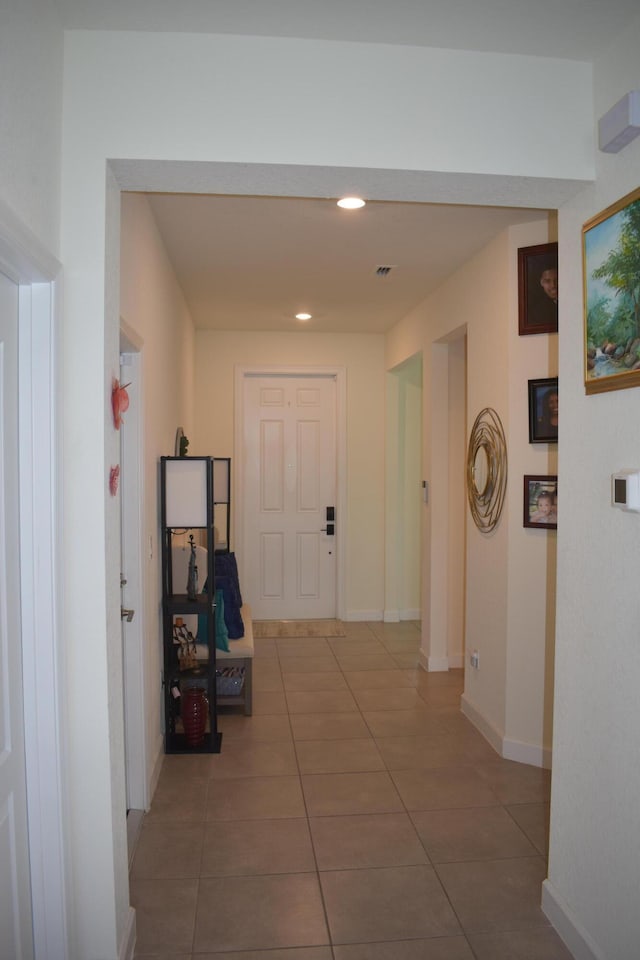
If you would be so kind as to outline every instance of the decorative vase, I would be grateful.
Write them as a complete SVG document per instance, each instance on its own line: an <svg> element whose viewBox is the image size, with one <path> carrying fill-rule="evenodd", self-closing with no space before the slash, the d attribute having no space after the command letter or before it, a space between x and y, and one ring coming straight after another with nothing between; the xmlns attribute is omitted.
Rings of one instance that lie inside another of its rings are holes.
<svg viewBox="0 0 640 960"><path fill-rule="evenodd" d="M208 710L208 702L203 689L198 687L188 687L182 695L181 714L186 743L193 748L202 745L205 735Z"/></svg>

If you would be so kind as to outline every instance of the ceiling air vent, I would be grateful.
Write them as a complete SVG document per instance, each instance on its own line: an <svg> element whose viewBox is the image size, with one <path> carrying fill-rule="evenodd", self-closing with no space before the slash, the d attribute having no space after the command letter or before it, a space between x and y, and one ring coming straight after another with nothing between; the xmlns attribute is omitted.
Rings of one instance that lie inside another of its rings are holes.
<svg viewBox="0 0 640 960"><path fill-rule="evenodd" d="M375 272L377 277L383 278L387 277L394 268L393 266L387 265L382 265L377 267Z"/></svg>

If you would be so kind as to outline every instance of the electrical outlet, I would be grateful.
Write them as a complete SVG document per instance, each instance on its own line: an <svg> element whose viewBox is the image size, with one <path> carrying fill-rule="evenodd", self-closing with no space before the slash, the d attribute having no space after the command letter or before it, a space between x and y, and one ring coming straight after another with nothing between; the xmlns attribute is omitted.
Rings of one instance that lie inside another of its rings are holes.
<svg viewBox="0 0 640 960"><path fill-rule="evenodd" d="M475 669L479 669L479 650L474 650L470 655L470 662L471 666Z"/></svg>

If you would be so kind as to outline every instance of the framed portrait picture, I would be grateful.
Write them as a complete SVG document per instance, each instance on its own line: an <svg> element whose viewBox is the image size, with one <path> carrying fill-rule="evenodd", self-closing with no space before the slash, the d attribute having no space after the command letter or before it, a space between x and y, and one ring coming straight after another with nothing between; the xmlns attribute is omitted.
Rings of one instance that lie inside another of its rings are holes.
<svg viewBox="0 0 640 960"><path fill-rule="evenodd" d="M523 498L524 514L524 527L548 529L557 529L557 476L543 475L524 475L524 494Z"/></svg>
<svg viewBox="0 0 640 960"><path fill-rule="evenodd" d="M640 188L621 199L583 225L584 341L585 391L590 394L640 385L640 287L638 281L640 274Z"/></svg>
<svg viewBox="0 0 640 960"><path fill-rule="evenodd" d="M557 442L558 438L558 377L553 378L528 380L529 432L529 443L544 443Z"/></svg>
<svg viewBox="0 0 640 960"><path fill-rule="evenodd" d="M519 310L519 334L523 335L558 332L558 247L557 242L518 248L518 288Z"/></svg>

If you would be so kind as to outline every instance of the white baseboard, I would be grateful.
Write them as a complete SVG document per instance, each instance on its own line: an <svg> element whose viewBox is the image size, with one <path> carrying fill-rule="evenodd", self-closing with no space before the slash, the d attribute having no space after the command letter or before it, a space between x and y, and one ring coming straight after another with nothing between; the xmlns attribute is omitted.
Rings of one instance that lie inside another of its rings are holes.
<svg viewBox="0 0 640 960"><path fill-rule="evenodd" d="M566 904L554 889L550 881L547 879L543 882L541 906L543 911L558 934L565 944L575 960L606 960L605 956L571 913Z"/></svg>
<svg viewBox="0 0 640 960"><path fill-rule="evenodd" d="M348 611L344 618L345 622L359 622L370 621L374 622L383 621L384 618L382 609L376 610L356 610Z"/></svg>
<svg viewBox="0 0 640 960"><path fill-rule="evenodd" d="M126 822L127 830L128 861L129 871L132 866L133 859L141 831L145 814L144 810L130 809L127 812L127 818Z"/></svg>
<svg viewBox="0 0 640 960"><path fill-rule="evenodd" d="M449 668L449 663L448 658L436 658L427 655L421 648L419 651L419 666L427 672L446 672Z"/></svg>
<svg viewBox="0 0 640 960"><path fill-rule="evenodd" d="M136 913L134 909L129 906L125 929L118 954L118 960L133 960L136 941Z"/></svg>
<svg viewBox="0 0 640 960"><path fill-rule="evenodd" d="M420 621L422 616L421 610L418 608L413 609L411 608L400 610L399 615L400 621Z"/></svg>
<svg viewBox="0 0 640 960"><path fill-rule="evenodd" d="M419 655L419 664L426 672L444 672L456 668L464 666L464 656L444 657L439 658L427 656L420 648Z"/></svg>
<svg viewBox="0 0 640 960"><path fill-rule="evenodd" d="M429 656L426 660L426 669L430 672L444 672L448 671L450 666L448 657L435 657Z"/></svg>
<svg viewBox="0 0 640 960"><path fill-rule="evenodd" d="M365 621L394 623L404 621L412 621L421 619L421 611L418 609L410 609L400 610L393 608L386 608L383 610L354 610L348 611L342 619L346 622L361 622Z"/></svg>
<svg viewBox="0 0 640 960"><path fill-rule="evenodd" d="M502 756L502 750L503 736L481 713L471 702L464 692L461 697L461 711L484 737L499 755Z"/></svg>
<svg viewBox="0 0 640 960"><path fill-rule="evenodd" d="M155 760L153 764L149 786L148 803L147 813L150 807L158 782L164 757L164 742L161 734L157 739L155 744L156 752Z"/></svg>
<svg viewBox="0 0 640 960"><path fill-rule="evenodd" d="M463 713L485 738L502 758L551 770L551 750L538 745L530 744L510 739L492 725L469 699L465 692L461 698L461 709Z"/></svg>
<svg viewBox="0 0 640 960"><path fill-rule="evenodd" d="M506 759L522 763L547 769L551 769L552 763L552 750L539 745L530 744L505 738L503 740L502 756Z"/></svg>

